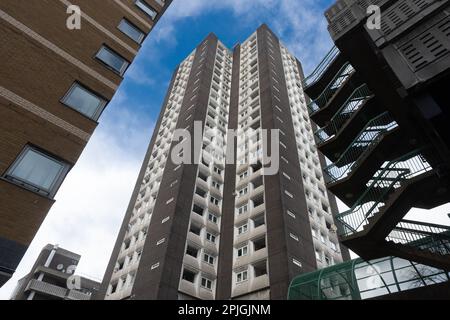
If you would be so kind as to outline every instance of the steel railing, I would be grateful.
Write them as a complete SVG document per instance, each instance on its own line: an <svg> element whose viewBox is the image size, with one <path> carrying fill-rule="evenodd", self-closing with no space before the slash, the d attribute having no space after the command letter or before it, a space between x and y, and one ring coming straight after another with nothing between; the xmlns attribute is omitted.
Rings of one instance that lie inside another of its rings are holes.
<svg viewBox="0 0 450 320"><path fill-rule="evenodd" d="M324 172L328 183L335 182L344 178L349 175L351 171L358 167L360 158L365 154L369 153L381 140L384 135L398 126L388 112L386 112L370 120L367 124L342 154L336 162L324 168Z"/></svg>
<svg viewBox="0 0 450 320"><path fill-rule="evenodd" d="M392 231L386 239L386 241L391 241L395 243L405 245L419 249L424 250L443 255L447 255L450 254L450 227L448 226L427 223L407 220L402 220Z"/></svg>
<svg viewBox="0 0 450 320"><path fill-rule="evenodd" d="M346 62L337 73L333 79L324 90L319 97L312 101L308 104L308 108L310 113L314 113L315 112L326 105L332 98L334 94L346 81L355 71L352 65L348 62Z"/></svg>
<svg viewBox="0 0 450 320"><path fill-rule="evenodd" d="M407 154L396 160L390 162L379 170L375 175L368 183L365 191L350 209L336 216L338 227L338 231L341 236L348 236L358 232L362 231L364 227L370 223L369 218L375 216L384 205L389 195L402 186L404 182L433 169L429 163L425 161L421 154L423 150L419 149Z"/></svg>
<svg viewBox="0 0 450 320"><path fill-rule="evenodd" d="M338 133L343 126L350 118L355 112L359 110L362 105L373 96L366 84L364 84L355 90L347 100L337 112L326 126L320 129L315 132L315 136L318 138L319 144L325 142Z"/></svg>
<svg viewBox="0 0 450 320"><path fill-rule="evenodd" d="M304 79L303 84L306 87L310 86L318 81L323 75L328 68L335 60L340 53L339 49L335 46L333 46L333 47L327 54L324 58L316 68L309 76Z"/></svg>

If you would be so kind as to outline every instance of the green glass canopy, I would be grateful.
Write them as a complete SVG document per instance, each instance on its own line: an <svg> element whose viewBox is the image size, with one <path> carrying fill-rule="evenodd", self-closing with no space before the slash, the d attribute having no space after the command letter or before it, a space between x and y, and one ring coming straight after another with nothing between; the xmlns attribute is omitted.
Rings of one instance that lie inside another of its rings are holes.
<svg viewBox="0 0 450 320"><path fill-rule="evenodd" d="M442 270L395 257L389 257L380 259L365 261L359 258L326 268L310 273L301 275L293 279L290 285L288 295L288 300L356 300L367 299L439 283L445 282L450 280L449 274Z"/></svg>

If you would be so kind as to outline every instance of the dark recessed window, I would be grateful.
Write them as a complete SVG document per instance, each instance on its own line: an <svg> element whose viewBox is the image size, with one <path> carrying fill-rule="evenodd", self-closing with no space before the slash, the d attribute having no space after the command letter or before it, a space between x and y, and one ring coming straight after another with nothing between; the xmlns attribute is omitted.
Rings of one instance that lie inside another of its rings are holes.
<svg viewBox="0 0 450 320"><path fill-rule="evenodd" d="M182 278L183 279L192 283L196 282L195 281L196 273L193 272L189 270L185 269L184 269L183 273Z"/></svg>
<svg viewBox="0 0 450 320"><path fill-rule="evenodd" d="M122 57L111 49L105 46L102 46L102 47L99 51L96 56L97 59L101 61L109 67L114 71L121 75L123 75L128 66L129 66L129 62L127 61Z"/></svg>
<svg viewBox="0 0 450 320"><path fill-rule="evenodd" d="M157 15L157 11L150 6L146 1L142 0L135 0L135 5L139 8L153 20L155 19Z"/></svg>
<svg viewBox="0 0 450 320"><path fill-rule="evenodd" d="M120 31L121 31L130 38L139 44L141 44L145 36L144 32L142 31L132 23L125 19L123 19L120 23L118 27Z"/></svg>
<svg viewBox="0 0 450 320"><path fill-rule="evenodd" d="M107 103L107 101L97 95L96 94L77 83L75 83L63 99L62 103L74 109L90 118L97 121L99 117Z"/></svg>
<svg viewBox="0 0 450 320"><path fill-rule="evenodd" d="M5 178L41 194L48 196L53 197L61 184L70 167L69 164L54 158L30 146L26 146L14 163L6 173Z"/></svg>

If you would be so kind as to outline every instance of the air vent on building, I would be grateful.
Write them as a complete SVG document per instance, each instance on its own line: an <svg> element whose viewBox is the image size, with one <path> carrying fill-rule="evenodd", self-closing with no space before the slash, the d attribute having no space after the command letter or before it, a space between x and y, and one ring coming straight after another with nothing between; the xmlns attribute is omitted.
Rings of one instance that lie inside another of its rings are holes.
<svg viewBox="0 0 450 320"><path fill-rule="evenodd" d="M440 58L446 55L450 52L450 17L447 17L433 26L419 36L412 39L400 48L403 55L409 63L411 68L416 71L426 66Z"/></svg>
<svg viewBox="0 0 450 320"><path fill-rule="evenodd" d="M392 6L385 12L383 12L382 19L382 31L384 35L388 35L405 23L425 8L432 4L436 0L403 0L398 2Z"/></svg>

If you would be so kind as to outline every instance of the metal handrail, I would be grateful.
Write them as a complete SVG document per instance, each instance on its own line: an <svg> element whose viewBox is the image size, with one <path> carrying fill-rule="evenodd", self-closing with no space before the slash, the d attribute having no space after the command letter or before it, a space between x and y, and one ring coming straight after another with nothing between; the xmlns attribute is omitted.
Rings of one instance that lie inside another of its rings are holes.
<svg viewBox="0 0 450 320"><path fill-rule="evenodd" d="M339 49L335 46L334 45L331 49L320 63L310 75L304 79L303 84L306 87L310 86L315 83L320 79L327 69L335 60L339 54L340 53Z"/></svg>
<svg viewBox="0 0 450 320"><path fill-rule="evenodd" d="M403 182L432 169L430 164L424 161L420 156L423 151L422 149L418 149L399 158L390 162L384 167L379 170L368 184L368 186L364 193L360 196L351 209L337 215L336 219L338 226L338 231L341 236L347 236L362 231L363 227L369 223L368 219L377 214L387 199L388 194L401 187Z"/></svg>
<svg viewBox="0 0 450 320"><path fill-rule="evenodd" d="M330 101L334 94L346 81L355 71L352 65L347 61L336 74L335 76L319 96L319 97L311 101L307 106L311 114L315 112L324 106Z"/></svg>
<svg viewBox="0 0 450 320"><path fill-rule="evenodd" d="M408 220L402 220L392 231L386 238L386 241L391 241L395 243L401 244L432 252L444 255L450 254L450 227L448 226L426 223Z"/></svg>
<svg viewBox="0 0 450 320"><path fill-rule="evenodd" d="M341 107L332 118L328 124L324 127L320 129L315 132L315 136L318 138L319 144L324 142L328 140L340 131L343 126L354 113L359 110L362 105L373 96L366 83L355 90Z"/></svg>
<svg viewBox="0 0 450 320"><path fill-rule="evenodd" d="M331 164L324 168L324 172L327 178L328 183L337 181L344 178L359 165L359 159L365 154L371 151L379 142L386 132L390 131L398 126L388 112L386 112L370 120L348 147L344 151L336 162Z"/></svg>

